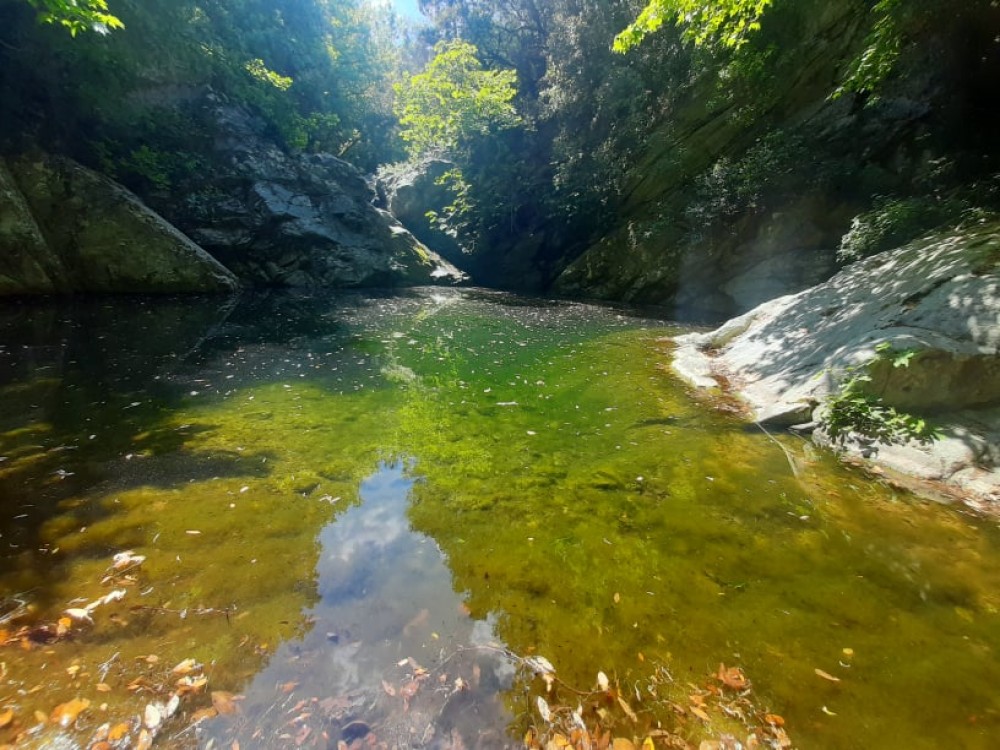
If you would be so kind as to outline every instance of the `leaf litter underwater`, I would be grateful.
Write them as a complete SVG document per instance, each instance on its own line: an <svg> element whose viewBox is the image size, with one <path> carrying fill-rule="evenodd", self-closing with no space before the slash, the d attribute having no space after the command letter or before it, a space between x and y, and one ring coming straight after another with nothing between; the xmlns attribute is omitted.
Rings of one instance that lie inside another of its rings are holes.
<svg viewBox="0 0 1000 750"><path fill-rule="evenodd" d="M400 294L257 294L230 301L205 299L75 302L70 306L12 303L0 308L0 587L0 741L22 747L339 748L643 747L987 748L999 732L1000 538L995 525L912 497L845 468L797 440L779 436L799 475L773 440L691 396L670 376L668 336L682 329L623 310L526 299L474 290L418 290Z"/></svg>

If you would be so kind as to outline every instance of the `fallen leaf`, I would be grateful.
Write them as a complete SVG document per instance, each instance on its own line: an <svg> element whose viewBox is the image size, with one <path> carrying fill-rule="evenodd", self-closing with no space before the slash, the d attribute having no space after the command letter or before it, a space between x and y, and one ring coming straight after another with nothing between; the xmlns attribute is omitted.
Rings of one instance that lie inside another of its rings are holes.
<svg viewBox="0 0 1000 750"><path fill-rule="evenodd" d="M792 746L792 742L784 729L776 728L773 731L774 736L777 741L780 748L789 748Z"/></svg>
<svg viewBox="0 0 1000 750"><path fill-rule="evenodd" d="M638 719L635 713L625 700L620 696L618 696L618 702L622 709L633 723L637 723Z"/></svg>
<svg viewBox="0 0 1000 750"><path fill-rule="evenodd" d="M49 718L52 722L57 723L63 728L67 728L74 723L79 715L84 711L88 709L91 704L88 699L75 698L67 702L59 705L54 708Z"/></svg>
<svg viewBox="0 0 1000 750"><path fill-rule="evenodd" d="M846 647L842 649L842 651L843 655L848 658L853 657L854 653L854 649L847 647Z"/></svg>
<svg viewBox="0 0 1000 750"><path fill-rule="evenodd" d="M841 682L840 678L839 678L828 673L821 669L817 668L814 671L816 675L826 680L833 682Z"/></svg>
<svg viewBox="0 0 1000 750"><path fill-rule="evenodd" d="M125 597L127 593L125 589L121 589L112 591L87 605L86 609L91 612L98 607L107 604L119 601Z"/></svg>
<svg viewBox="0 0 1000 750"><path fill-rule="evenodd" d="M631 740L625 738L615 737L612 743L612 750L635 750L635 746Z"/></svg>
<svg viewBox="0 0 1000 750"><path fill-rule="evenodd" d="M543 720L547 723L551 722L552 716L550 708L546 700L539 695L536 700L536 706Z"/></svg>
<svg viewBox="0 0 1000 750"><path fill-rule="evenodd" d="M112 691L112 687L106 683L99 683L95 685L95 689L99 692L107 693Z"/></svg>
<svg viewBox="0 0 1000 750"><path fill-rule="evenodd" d="M417 694L419 688L419 681L413 680L400 687L399 694L407 701Z"/></svg>
<svg viewBox="0 0 1000 750"><path fill-rule="evenodd" d="M620 593L616 592L615 592L613 596L613 599L616 604L620 603L621 599ZM615 741L617 742L617 738Z"/></svg>
<svg viewBox="0 0 1000 750"><path fill-rule="evenodd" d="M726 668L724 664L720 662L716 678L727 687L736 690L744 690L749 684L745 675L741 669L737 667Z"/></svg>
<svg viewBox="0 0 1000 750"><path fill-rule="evenodd" d="M151 665L155 664L159 662L159 656L154 654L150 654L143 658L146 663Z"/></svg>
<svg viewBox="0 0 1000 750"><path fill-rule="evenodd" d="M218 711L213 707L207 707L195 711L191 718L191 724L195 724L207 719L216 717L218 715Z"/></svg>
<svg viewBox="0 0 1000 750"><path fill-rule="evenodd" d="M295 681L289 681L279 685L280 693L287 694L292 692L298 687L299 683Z"/></svg>
<svg viewBox="0 0 1000 750"><path fill-rule="evenodd" d="M200 668L201 665L197 663L195 659L191 658L186 658L172 668L172 673L178 675L185 675Z"/></svg>
<svg viewBox="0 0 1000 750"><path fill-rule="evenodd" d="M150 750L153 743L153 737L151 733L145 729L141 729L136 744L136 750Z"/></svg>
<svg viewBox="0 0 1000 750"><path fill-rule="evenodd" d="M609 680L607 676L603 671L599 671L597 677L597 682L599 689L605 692L609 690L610 686Z"/></svg>
<svg viewBox="0 0 1000 750"><path fill-rule="evenodd" d="M158 704L149 703L145 708L143 716L143 723L145 727L151 731L155 731L161 725L163 718Z"/></svg>
<svg viewBox="0 0 1000 750"><path fill-rule="evenodd" d="M203 675L195 676L190 675L181 678L175 683L178 695L185 695L189 693L194 693L199 691L207 685L208 681L207 677Z"/></svg>
<svg viewBox="0 0 1000 750"><path fill-rule="evenodd" d="M706 722L710 722L711 720L709 715L701 708L697 706L690 706L689 708L690 712L700 719Z"/></svg>
<svg viewBox="0 0 1000 750"><path fill-rule="evenodd" d="M64 613L74 620L85 622L93 623L89 610L84 608L69 608L64 611Z"/></svg>
<svg viewBox="0 0 1000 750"><path fill-rule="evenodd" d="M230 715L237 712L237 707L234 701L234 694L224 691L214 691L210 694L213 706L219 715Z"/></svg>
<svg viewBox="0 0 1000 750"><path fill-rule="evenodd" d="M113 555L113 569L120 571L126 568L140 565L146 558L141 555L135 555L133 551L128 550Z"/></svg>
<svg viewBox="0 0 1000 750"><path fill-rule="evenodd" d="M5 728L11 724L13 720L14 716L14 710L8 708L1 713L0 714L0 729Z"/></svg>
<svg viewBox="0 0 1000 750"><path fill-rule="evenodd" d="M49 717L45 713L39 710L35 710L34 715L36 722L43 724L47 723Z"/></svg>
<svg viewBox="0 0 1000 750"><path fill-rule="evenodd" d="M652 737L648 736L642 741L641 750L655 750L655 745Z"/></svg>
<svg viewBox="0 0 1000 750"><path fill-rule="evenodd" d="M96 729L92 737L91 742L101 742L106 741L111 727L110 723L104 723Z"/></svg>
<svg viewBox="0 0 1000 750"><path fill-rule="evenodd" d="M383 689L388 696L392 697L396 697L396 689L389 683L385 680L382 680L381 682Z"/></svg>
<svg viewBox="0 0 1000 750"><path fill-rule="evenodd" d="M765 722L773 725L779 727L784 727L785 721L782 716L773 714L766 714L764 718Z"/></svg>
<svg viewBox="0 0 1000 750"><path fill-rule="evenodd" d="M66 673L71 679L75 679L77 675L78 675L82 668L80 665L72 665L66 668Z"/></svg>
<svg viewBox="0 0 1000 750"><path fill-rule="evenodd" d="M124 721L112 727L109 731L107 739L113 743L117 743L121 740L129 735L130 731L130 725Z"/></svg>
<svg viewBox="0 0 1000 750"><path fill-rule="evenodd" d="M294 741L297 747L300 747L306 740L312 731L311 727L307 725L302 725L294 737Z"/></svg>
<svg viewBox="0 0 1000 750"><path fill-rule="evenodd" d="M825 705L821 707L821 711L826 715L831 716L837 716L837 714L828 709Z"/></svg>

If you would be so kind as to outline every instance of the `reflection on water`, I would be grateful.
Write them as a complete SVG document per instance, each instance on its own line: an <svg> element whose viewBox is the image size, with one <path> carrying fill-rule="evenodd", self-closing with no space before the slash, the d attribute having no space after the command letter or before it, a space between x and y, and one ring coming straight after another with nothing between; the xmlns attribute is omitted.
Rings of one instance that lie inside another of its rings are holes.
<svg viewBox="0 0 1000 750"><path fill-rule="evenodd" d="M503 744L509 715L497 696L510 686L513 670L495 641L488 620L472 620L460 597L454 592L444 556L431 538L410 530L406 515L412 479L405 476L402 462L384 466L360 485L361 504L349 510L320 532L320 554L317 569L318 602L307 611L307 633L281 645L244 690L237 713L221 717L204 727L209 742L213 738L224 748L236 741L243 747L277 747L290 740L300 745L320 737L324 747L363 739L371 745L488 747Z"/></svg>
<svg viewBox="0 0 1000 750"><path fill-rule="evenodd" d="M9 304L0 310L0 742L39 747L154 745L167 747L486 747L515 744L540 722L539 695L564 719L574 712L638 743L659 727L692 744L727 733L776 740L753 711L781 716L797 745L828 748L990 748L1000 727L1000 542L995 525L922 502L838 466L794 439L784 441L801 472L793 477L784 452L767 437L694 400L668 375L669 348L659 339L677 329L614 309L528 300L473 290L419 290L398 295L268 293L230 301L186 299L77 302L61 307ZM559 680L550 690L526 665L542 655L556 666ZM129 549L143 561L117 569L114 555ZM752 707L741 694L743 674L752 682ZM595 694L599 670L613 688Z"/></svg>

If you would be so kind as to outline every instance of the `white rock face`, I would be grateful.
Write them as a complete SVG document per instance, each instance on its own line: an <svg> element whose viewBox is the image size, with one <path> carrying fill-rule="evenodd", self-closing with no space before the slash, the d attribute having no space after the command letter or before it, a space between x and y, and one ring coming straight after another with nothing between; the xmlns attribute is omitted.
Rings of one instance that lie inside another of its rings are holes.
<svg viewBox="0 0 1000 750"><path fill-rule="evenodd" d="M1000 504L1000 227L999 223L925 239L853 264L828 281L797 294L774 299L710 332L679 337L674 369L698 388L707 386L706 371L725 376L747 402L758 421L786 426L815 419L822 399L838 389L846 368L872 361L877 344L887 342L897 349L915 349L919 351L908 368L873 367L873 389L896 408L924 415L942 430L942 439L930 445L879 446L876 453L879 464L912 476L954 484L974 499Z"/></svg>

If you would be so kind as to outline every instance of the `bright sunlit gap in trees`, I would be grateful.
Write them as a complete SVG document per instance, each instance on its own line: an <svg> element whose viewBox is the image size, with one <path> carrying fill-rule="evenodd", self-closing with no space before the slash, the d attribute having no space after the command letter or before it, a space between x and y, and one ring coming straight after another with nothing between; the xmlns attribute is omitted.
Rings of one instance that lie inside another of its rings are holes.
<svg viewBox="0 0 1000 750"><path fill-rule="evenodd" d="M403 18L416 21L423 21L427 19L420 13L418 5L418 0L392 0L392 4L397 14Z"/></svg>

